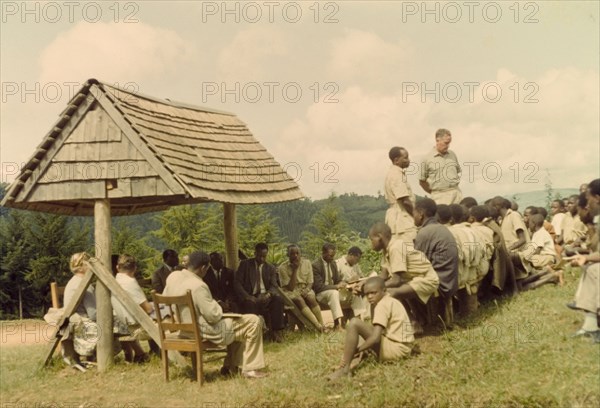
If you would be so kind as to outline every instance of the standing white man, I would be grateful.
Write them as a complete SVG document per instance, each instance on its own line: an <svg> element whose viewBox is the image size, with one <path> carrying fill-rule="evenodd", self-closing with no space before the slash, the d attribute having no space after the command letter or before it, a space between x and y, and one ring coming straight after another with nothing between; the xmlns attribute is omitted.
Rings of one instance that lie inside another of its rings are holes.
<svg viewBox="0 0 600 408"><path fill-rule="evenodd" d="M420 185L431 197L437 204L459 204L463 197L458 185L460 181L461 169L455 153L448 149L453 137L448 129L438 129L435 135L436 146L424 157L420 167Z"/></svg>
<svg viewBox="0 0 600 408"><path fill-rule="evenodd" d="M385 222L390 228L394 236L401 239L411 244L416 236L416 228L413 221L413 210L415 202L415 197L408 182L406 174L406 169L410 164L409 154L407 150L401 147L395 146L390 149L389 153L389 157L392 163L385 178L384 191L386 200L389 205L385 217Z"/></svg>

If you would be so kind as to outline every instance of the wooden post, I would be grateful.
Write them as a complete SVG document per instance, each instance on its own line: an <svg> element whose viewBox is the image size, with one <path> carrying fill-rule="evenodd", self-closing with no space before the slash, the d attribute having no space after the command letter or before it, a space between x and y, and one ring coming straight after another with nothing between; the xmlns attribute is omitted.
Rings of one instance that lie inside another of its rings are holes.
<svg viewBox="0 0 600 408"><path fill-rule="evenodd" d="M111 300L111 291L99 280L96 285L97 322L100 335L97 345L97 366L99 372L105 372L113 363L113 320ZM95 230L94 229L95 243L95 257L101 261L105 267L110 270L111 266L111 224L110 203L108 199L95 200L94 212Z"/></svg>
<svg viewBox="0 0 600 408"><path fill-rule="evenodd" d="M235 204L227 203L223 203L224 219L224 232L226 253L225 262L227 267L235 271L238 265L238 250L237 227L237 221Z"/></svg>

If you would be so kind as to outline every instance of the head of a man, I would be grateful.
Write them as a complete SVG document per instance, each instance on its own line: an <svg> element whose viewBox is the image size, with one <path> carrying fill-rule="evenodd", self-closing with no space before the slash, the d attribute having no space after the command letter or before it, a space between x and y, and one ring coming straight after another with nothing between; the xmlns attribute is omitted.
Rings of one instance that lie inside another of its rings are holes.
<svg viewBox="0 0 600 408"><path fill-rule="evenodd" d="M268 252L268 245L265 243L259 243L255 245L255 258L256 262L260 265L266 263Z"/></svg>
<svg viewBox="0 0 600 408"><path fill-rule="evenodd" d="M349 249L347 254L346 256L346 260L350 266L353 266L357 264L360 260L362 256L362 250L356 246L354 246Z"/></svg>
<svg viewBox="0 0 600 408"><path fill-rule="evenodd" d="M301 255L301 251L299 246L295 244L292 244L287 247L287 255L290 263L294 265L298 265L300 263Z"/></svg>
<svg viewBox="0 0 600 408"><path fill-rule="evenodd" d="M170 267L172 268L176 267L179 263L178 254L175 250L170 249L166 249L162 254L164 263Z"/></svg>
<svg viewBox="0 0 600 408"><path fill-rule="evenodd" d="M445 154L448 152L450 144L452 140L452 136L450 131L446 129L437 129L435 136L436 146L436 150L441 154Z"/></svg>
<svg viewBox="0 0 600 408"><path fill-rule="evenodd" d="M478 206L471 207L469 211L470 215L473 219L474 221L479 222L483 222L485 218L489 217L489 211L487 206L483 205L476 205Z"/></svg>
<svg viewBox="0 0 600 408"><path fill-rule="evenodd" d="M564 213L564 205L563 200L557 199L558 200L553 200L551 204L551 214L554 215L561 213Z"/></svg>
<svg viewBox="0 0 600 408"><path fill-rule="evenodd" d="M441 205L437 205L436 216L437 219L440 224L449 224L452 216L449 205L445 204L439 204Z"/></svg>
<svg viewBox="0 0 600 408"><path fill-rule="evenodd" d="M382 299L385 294L385 282L381 277L375 276L367 279L363 287L363 292L367 298L367 300L370 304L374 306Z"/></svg>
<svg viewBox="0 0 600 408"><path fill-rule="evenodd" d="M523 220L526 225L528 225L529 219L532 215L537 214L539 212L537 207L533 206L530 206L526 207L523 213Z"/></svg>
<svg viewBox="0 0 600 408"><path fill-rule="evenodd" d="M592 216L597 216L600 212L600 179L595 179L589 183L587 188L586 197L588 201L588 208Z"/></svg>
<svg viewBox="0 0 600 408"><path fill-rule="evenodd" d="M79 252L81 253L76 253L71 256L69 264L70 271L74 274L81 273L85 273L87 269L85 262L90 260L90 256L85 252Z"/></svg>
<svg viewBox="0 0 600 408"><path fill-rule="evenodd" d="M452 204L448 207L450 208L451 216L451 223L452 225L457 224L459 224L465 221L466 221L466 214L464 208L464 207L459 204Z"/></svg>
<svg viewBox="0 0 600 408"><path fill-rule="evenodd" d="M587 225L593 223L593 217L590 212L588 206L587 193L585 192L579 195L577 204L578 210L578 214L580 218L581 222Z"/></svg>
<svg viewBox="0 0 600 408"><path fill-rule="evenodd" d="M508 200L506 198L499 196L495 196L490 202L490 207L494 208L500 215L504 217L508 210L511 209L512 203Z"/></svg>
<svg viewBox="0 0 600 408"><path fill-rule="evenodd" d="M209 254L210 260L210 264L214 270L218 271L222 269L224 266L224 261L222 255L218 252L213 252Z"/></svg>
<svg viewBox="0 0 600 408"><path fill-rule="evenodd" d="M119 255L117 266L117 272L123 273L134 274L137 269L137 264L136 259L132 255L126 254Z"/></svg>
<svg viewBox="0 0 600 408"><path fill-rule="evenodd" d="M376 251L381 251L385 249L390 241L392 236L391 230L389 226L383 222L377 222L370 228L369 233L369 238L371 242L372 249Z"/></svg>
<svg viewBox="0 0 600 408"><path fill-rule="evenodd" d="M332 262L335 258L336 252L336 247L334 244L330 243L325 243L322 247L322 257L324 261L328 263Z"/></svg>
<svg viewBox="0 0 600 408"><path fill-rule="evenodd" d="M395 146L390 149L389 153L389 157L393 165L397 166L403 169L407 168L410 164L409 154L407 150L402 147Z"/></svg>
<svg viewBox="0 0 600 408"><path fill-rule="evenodd" d="M189 259L188 270L194 273L203 279L208 270L210 263L210 258L208 254L202 251L195 251L189 255Z"/></svg>
<svg viewBox="0 0 600 408"><path fill-rule="evenodd" d="M413 219L416 226L419 227L423 225L427 219L434 217L436 215L437 207L436 202L429 198L422 198L416 202L415 207L413 211Z"/></svg>
<svg viewBox="0 0 600 408"><path fill-rule="evenodd" d="M189 264L189 255L184 255L183 257L182 255L181 265L183 268L187 268Z"/></svg>
<svg viewBox="0 0 600 408"><path fill-rule="evenodd" d="M566 208L569 213L574 217L577 213L578 209L577 208L578 199L579 195L572 195L568 198Z"/></svg>
<svg viewBox="0 0 600 408"><path fill-rule="evenodd" d="M530 231L534 232L538 230L543 227L544 221L544 217L540 214L533 214L529 219L528 226Z"/></svg>

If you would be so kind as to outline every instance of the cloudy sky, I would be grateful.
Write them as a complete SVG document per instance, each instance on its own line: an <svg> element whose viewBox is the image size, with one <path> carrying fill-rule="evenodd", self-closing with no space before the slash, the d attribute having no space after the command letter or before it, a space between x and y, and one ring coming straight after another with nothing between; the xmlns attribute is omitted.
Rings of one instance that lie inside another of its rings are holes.
<svg viewBox="0 0 600 408"><path fill-rule="evenodd" d="M543 189L548 177L555 188L578 187L580 183L599 177L600 126L599 43L599 3L595 1L475 2L346 1L264 2L141 1L137 2L39 2L1 1L0 63L2 88L0 131L2 181L13 181L16 167L27 161L76 89L90 77L149 95L237 113L254 134L299 183L305 195L318 200L333 192L377 195L389 164L387 150L396 144L407 148L416 170L421 157L433 147L435 130L443 127L453 131L452 146L464 169L461 185L464 194L482 198ZM414 175L409 177L415 192L423 194Z"/></svg>

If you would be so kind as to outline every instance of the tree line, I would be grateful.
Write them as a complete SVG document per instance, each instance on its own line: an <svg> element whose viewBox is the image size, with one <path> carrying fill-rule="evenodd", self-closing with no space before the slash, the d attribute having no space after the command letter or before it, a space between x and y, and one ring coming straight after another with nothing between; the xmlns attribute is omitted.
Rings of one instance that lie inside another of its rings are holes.
<svg viewBox="0 0 600 408"><path fill-rule="evenodd" d="M42 316L50 305L50 282L65 285L71 276L68 266L68 259L72 253L84 251L94 254L93 235L93 219L89 217L71 217L3 208L0 208L0 319ZM339 196L332 194L326 199L313 201L308 199L265 205L237 205L238 241L241 251L251 257L256 242L266 242L270 245L269 261L277 265L285 260L287 244L299 243L305 257L312 260L319 256L323 242L332 242L338 246L338 257L343 255L353 245L359 246L364 254L360 264L365 273L378 268L380 255L371 250L367 235L369 227L375 222L383 219L387 205L381 194L377 197L346 194ZM215 203L177 206L161 212L123 217L113 217L112 230L112 246L114 254L129 253L139 260L141 277L149 277L162 261L161 252L168 247L184 254L199 249L208 252L225 251L222 205ZM0 200L4 197L8 184L0 184Z"/></svg>

